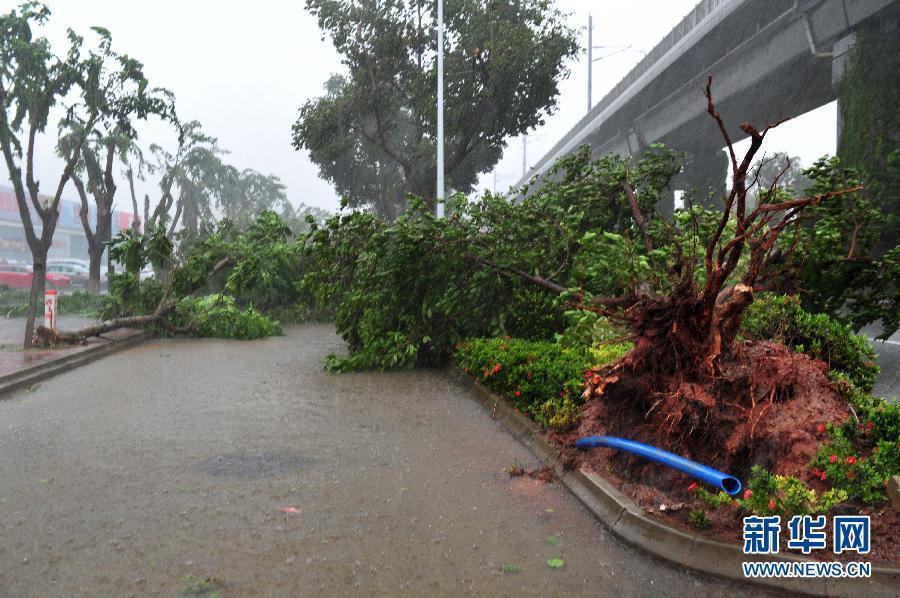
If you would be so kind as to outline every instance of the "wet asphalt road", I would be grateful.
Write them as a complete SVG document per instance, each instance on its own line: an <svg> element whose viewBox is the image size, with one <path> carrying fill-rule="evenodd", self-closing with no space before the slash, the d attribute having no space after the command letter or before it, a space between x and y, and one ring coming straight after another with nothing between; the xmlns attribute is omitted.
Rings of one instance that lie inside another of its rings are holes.
<svg viewBox="0 0 900 598"><path fill-rule="evenodd" d="M331 375L322 371L321 357L342 347L330 326L290 327L284 337L255 342L176 340L154 342L83 367L0 403L0 596L176 596L210 576L222 596L467 595L514 596L727 596L752 594L749 588L680 571L618 543L574 498L558 486L509 478L500 468L517 463L534 467L535 460L441 372ZM549 558L563 558L562 569L548 568Z"/></svg>

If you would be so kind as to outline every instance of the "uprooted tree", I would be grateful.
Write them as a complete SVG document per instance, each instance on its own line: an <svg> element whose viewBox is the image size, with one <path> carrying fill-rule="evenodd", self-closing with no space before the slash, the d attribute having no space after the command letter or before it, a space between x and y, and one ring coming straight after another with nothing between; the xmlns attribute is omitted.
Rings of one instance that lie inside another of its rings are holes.
<svg viewBox="0 0 900 598"><path fill-rule="evenodd" d="M741 123L741 129L751 138L751 145L739 162L729 135L713 103L710 79L705 90L709 113L716 121L726 141L733 170L732 185L716 228L703 249L702 256L686 255L675 267L676 283L669 294L658 296L636 289L631 297L610 299L585 297L585 306L589 309L602 309L607 303L625 309L624 317L629 323L638 342L628 361L632 366L645 362L658 370L671 369L686 377L715 377L717 361L731 353L743 313L753 299L754 291L775 280L774 265L783 261L796 245L783 246L778 244L779 237L787 230L796 230L802 223L800 216L807 207L818 204L838 195L860 191L861 185L815 196L771 202L777 183L777 177L756 207L748 208L747 195L751 167L767 133L780 123L768 124L760 131L748 122ZM704 280L700 285L695 278L695 259L703 258ZM728 284L742 260L746 259L739 280ZM722 239L730 222L735 229L728 240ZM638 221L639 226L647 233L645 223Z"/></svg>
<svg viewBox="0 0 900 598"><path fill-rule="evenodd" d="M775 426L773 406L801 395L798 384L816 385L816 380L802 380L766 367L765 360L792 362L791 352L736 344L742 316L758 291L779 287L785 275L783 265L797 248L805 210L838 196L860 191L860 185L802 198L786 199L777 192L777 175L754 208L747 204L747 189L754 184L751 167L767 133L780 123L768 124L760 130L745 121L739 126L752 142L744 157L738 160L725 125L713 102L710 79L705 89L708 111L724 136L733 170L731 188L716 226L701 250L685 254L681 247L673 269L674 283L670 291L659 296L637 290L624 302L616 297L614 306L625 311L614 313L609 308L613 300L578 296L584 308L622 317L633 333L634 347L621 361L586 378L585 398L602 397L605 424L615 428L630 428L633 436L647 436L668 447L691 454L702 454L721 463L730 463L753 450L779 452L786 439L765 439L771 446L753 448L754 436L785 434L785 430L763 432L763 428ZM839 409L838 402L823 398L824 408ZM763 455L766 460L786 455ZM694 275L699 261L702 275Z"/></svg>

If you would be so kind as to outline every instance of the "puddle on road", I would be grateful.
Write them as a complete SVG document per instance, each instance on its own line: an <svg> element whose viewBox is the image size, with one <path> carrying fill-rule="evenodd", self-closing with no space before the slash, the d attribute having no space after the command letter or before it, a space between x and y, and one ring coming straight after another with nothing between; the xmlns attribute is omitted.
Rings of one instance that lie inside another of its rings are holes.
<svg viewBox="0 0 900 598"><path fill-rule="evenodd" d="M284 452L273 452L249 453L241 452L215 456L209 458L199 463L197 468L209 475L246 478L256 478L268 476L274 476L292 473L310 466L313 460L296 453Z"/></svg>

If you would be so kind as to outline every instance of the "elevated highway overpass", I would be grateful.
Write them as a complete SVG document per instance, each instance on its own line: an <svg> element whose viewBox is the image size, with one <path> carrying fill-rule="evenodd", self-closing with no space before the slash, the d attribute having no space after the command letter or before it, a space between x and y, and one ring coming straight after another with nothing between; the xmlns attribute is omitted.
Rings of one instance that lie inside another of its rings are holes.
<svg viewBox="0 0 900 598"><path fill-rule="evenodd" d="M713 76L713 96L735 142L745 137L737 126L742 119L758 124L784 117L795 117L836 99L835 90L852 47L855 31L866 25L896 26L900 18L900 0L702 0L679 24L529 170L519 185L545 173L556 159L588 143L595 156L613 152L628 156L641 152L652 143L662 142L687 154L687 166L676 188L722 188L728 169L721 134L708 114L701 91L709 75Z"/></svg>

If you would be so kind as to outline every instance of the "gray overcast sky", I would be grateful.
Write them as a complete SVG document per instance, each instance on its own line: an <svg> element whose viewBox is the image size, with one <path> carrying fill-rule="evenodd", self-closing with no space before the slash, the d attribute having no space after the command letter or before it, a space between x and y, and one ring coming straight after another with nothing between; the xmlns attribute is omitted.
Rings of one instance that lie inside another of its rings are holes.
<svg viewBox="0 0 900 598"><path fill-rule="evenodd" d="M111 30L115 48L144 62L146 74L152 83L174 91L181 119L196 119L232 153L227 159L236 166L278 175L286 184L292 201L336 210L338 199L330 185L317 177L317 169L303 152L297 152L290 146L290 130L302 102L319 95L329 74L343 68L329 40L322 41L315 19L304 11L302 1L270 0L214 0L131 2L120 0L49 0L51 23L45 32L59 52L63 51L66 26L85 34L91 25L101 25ZM588 12L594 12L594 45L634 45L649 50L696 4L696 0L632 0L628 2L560 0L556 4L570 15L571 24L581 29L580 43L585 44ZM783 150L800 156L807 164L822 154L835 152L835 109L832 103L773 132L767 151ZM571 63L572 76L561 84L560 108L528 139L528 164L533 163L586 112L586 58L584 53ZM625 52L595 63L593 98L597 102L642 56L637 52ZM518 181L522 170L522 139L512 139L496 170L498 191ZM45 191L53 187L60 172L53 151L53 140L47 136L38 151L37 169ZM154 142L173 145L174 135L159 125L142 128L142 145ZM128 210L131 202L123 186L117 197L117 208ZM493 187L493 173L482 175L479 189ZM20 3L0 0L3 12ZM155 182L141 187L153 196ZM69 188L64 197L75 198L74 189Z"/></svg>

